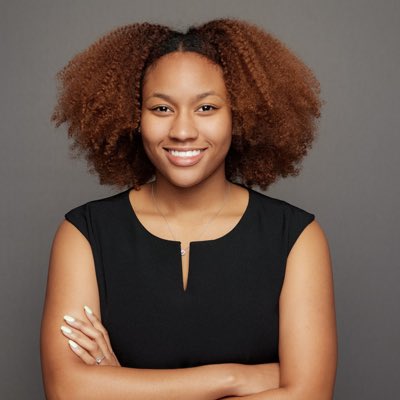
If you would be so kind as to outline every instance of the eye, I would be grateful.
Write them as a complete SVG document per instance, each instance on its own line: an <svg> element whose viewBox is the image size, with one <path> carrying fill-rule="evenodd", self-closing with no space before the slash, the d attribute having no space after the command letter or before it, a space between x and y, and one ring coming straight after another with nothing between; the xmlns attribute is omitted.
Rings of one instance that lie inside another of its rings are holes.
<svg viewBox="0 0 400 400"><path fill-rule="evenodd" d="M163 105L159 105L161 106L157 106L150 109L153 111L159 112L162 113L166 113L169 109L170 111L169 107Z"/></svg>
<svg viewBox="0 0 400 400"><path fill-rule="evenodd" d="M206 104L199 107L198 111L199 110L203 111L201 112L206 112L215 110L218 108L214 106L209 104Z"/></svg>

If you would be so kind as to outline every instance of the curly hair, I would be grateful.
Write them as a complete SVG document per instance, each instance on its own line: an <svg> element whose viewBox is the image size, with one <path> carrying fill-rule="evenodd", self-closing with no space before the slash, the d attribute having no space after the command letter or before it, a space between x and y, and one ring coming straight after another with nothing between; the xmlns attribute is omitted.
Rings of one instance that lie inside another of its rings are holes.
<svg viewBox="0 0 400 400"><path fill-rule="evenodd" d="M307 153L316 135L316 119L320 117L322 102L319 97L320 86L312 71L278 39L253 24L240 20L224 18L189 27L185 33L176 31L160 24L136 23L117 28L99 39L85 50L74 56L64 68L57 73L58 87L58 99L51 118L57 127L66 122L68 126L68 136L74 139L70 147L74 158L84 154L91 174L99 174L100 184L112 185L120 188L133 187L137 190L154 176L156 170L145 153L141 137L137 130L140 124L142 83L146 70L165 54L176 51L191 51L199 53L219 65L222 69L232 112L232 142L225 161L226 178L230 180L236 180L248 187L258 185L263 191L280 176L298 175L301 169L300 162Z"/></svg>

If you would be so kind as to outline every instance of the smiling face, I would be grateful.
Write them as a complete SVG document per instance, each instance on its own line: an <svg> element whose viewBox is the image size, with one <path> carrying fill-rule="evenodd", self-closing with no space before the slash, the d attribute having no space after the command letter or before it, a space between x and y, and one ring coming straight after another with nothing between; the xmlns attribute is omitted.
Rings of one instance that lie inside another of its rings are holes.
<svg viewBox="0 0 400 400"><path fill-rule="evenodd" d="M204 57L194 52L174 52L161 57L147 72L144 79L142 97L141 131L144 149L151 162L155 166L157 179L164 178L176 186L185 187L197 184L212 176L219 176L225 179L225 159L231 143L232 120L228 97L221 67L213 63Z"/></svg>

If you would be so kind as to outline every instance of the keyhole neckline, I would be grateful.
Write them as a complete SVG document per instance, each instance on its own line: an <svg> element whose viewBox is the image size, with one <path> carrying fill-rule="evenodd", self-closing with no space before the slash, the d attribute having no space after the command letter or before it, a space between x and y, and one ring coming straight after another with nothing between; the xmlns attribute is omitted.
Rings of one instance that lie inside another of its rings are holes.
<svg viewBox="0 0 400 400"><path fill-rule="evenodd" d="M190 247L191 245L199 243L210 243L208 244L216 243L227 238L236 233L245 222L248 217L253 200L253 197L251 188L244 187L248 192L248 201L245 209L242 215L239 220L232 229L218 238L201 240L197 240L189 242ZM125 199L127 203L129 213L132 214L135 221L142 231L147 235L159 241L167 243L179 244L182 242L175 240L162 238L154 234L147 229L140 220L137 215L130 200L130 196L129 195L132 188L129 188L125 193Z"/></svg>

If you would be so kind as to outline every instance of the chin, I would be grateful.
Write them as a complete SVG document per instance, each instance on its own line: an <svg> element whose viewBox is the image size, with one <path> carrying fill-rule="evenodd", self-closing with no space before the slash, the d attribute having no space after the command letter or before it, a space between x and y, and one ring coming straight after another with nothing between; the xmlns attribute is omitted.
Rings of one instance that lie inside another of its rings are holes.
<svg viewBox="0 0 400 400"><path fill-rule="evenodd" d="M213 169L205 169L204 166L197 165L190 167L162 168L158 168L159 174L158 176L163 180L174 186L178 188L189 188L204 183L219 174L221 169L225 170L225 166L223 162L222 164L216 164Z"/></svg>
<svg viewBox="0 0 400 400"><path fill-rule="evenodd" d="M164 179L170 184L178 188L189 188L197 185L201 183L208 178L205 176L194 176L194 174L189 172L186 174L174 174L175 176L167 175L163 175L163 179Z"/></svg>
<svg viewBox="0 0 400 400"><path fill-rule="evenodd" d="M170 180L169 182L176 187L184 189L186 188L190 188L195 186L202 182L201 180L180 180L176 179L178 180Z"/></svg>

